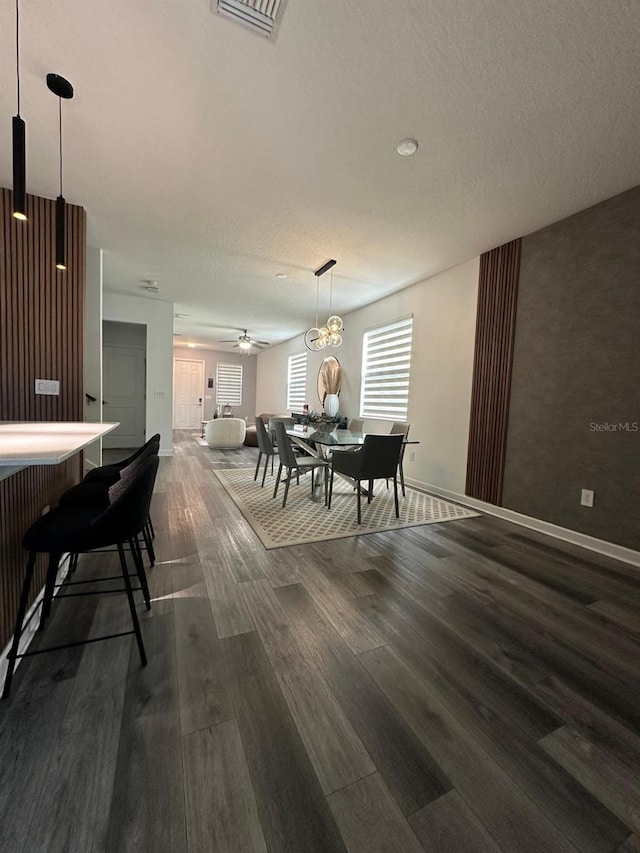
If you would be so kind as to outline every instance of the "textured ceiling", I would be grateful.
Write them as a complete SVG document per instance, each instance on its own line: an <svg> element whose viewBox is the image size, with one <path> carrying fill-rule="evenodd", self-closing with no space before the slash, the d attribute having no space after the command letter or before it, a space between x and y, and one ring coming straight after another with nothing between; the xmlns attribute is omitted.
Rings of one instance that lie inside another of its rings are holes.
<svg viewBox="0 0 640 853"><path fill-rule="evenodd" d="M278 342L302 331L314 321L316 280L311 272L332 257L337 259L333 284L334 308L343 313L640 183L640 4L626 0L602 3L585 0L287 0L275 41L267 40L210 11L209 0L21 0L22 113L28 132L28 191L53 197L57 194L57 103L44 84L48 70L70 78L77 96L64 105L66 198L88 209L90 243L105 248L106 289L144 296L143 279L158 279L161 297L190 317L175 323L183 338L210 344L246 326L255 337ZM10 120L15 111L14 3L1 0L0 17L0 184L11 187ZM421 145L415 157L398 157L394 147L403 137L415 137ZM329 274L321 283L321 316L328 312Z"/></svg>

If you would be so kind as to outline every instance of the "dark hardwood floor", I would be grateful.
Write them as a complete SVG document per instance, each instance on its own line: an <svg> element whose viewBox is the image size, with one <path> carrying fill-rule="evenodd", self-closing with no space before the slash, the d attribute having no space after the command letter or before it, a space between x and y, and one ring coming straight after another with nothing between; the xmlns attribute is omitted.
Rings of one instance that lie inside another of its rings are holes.
<svg viewBox="0 0 640 853"><path fill-rule="evenodd" d="M213 452L180 432L172 459L162 459L153 506L158 563L149 573L154 609L140 611L149 664L144 670L129 637L29 659L19 667L11 699L0 704L0 852L5 853L234 853L259 851L275 853L413 853L418 850L445 853L632 853L640 851L640 570L488 516L266 552L210 470L255 464L255 450ZM38 641L49 645L127 626L127 607L123 595L56 601L51 621ZM108 569L112 556L92 555L81 559L77 577L99 576Z"/></svg>

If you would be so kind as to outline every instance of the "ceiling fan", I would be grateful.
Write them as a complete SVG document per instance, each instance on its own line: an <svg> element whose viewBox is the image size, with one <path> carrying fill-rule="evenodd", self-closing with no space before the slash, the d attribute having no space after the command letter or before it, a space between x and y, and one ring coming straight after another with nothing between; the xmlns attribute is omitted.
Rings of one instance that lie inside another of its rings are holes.
<svg viewBox="0 0 640 853"><path fill-rule="evenodd" d="M235 347L239 347L242 352L248 353L251 349L251 347L255 347L256 349L261 350L270 345L270 342L264 341L257 341L247 334L247 329L243 329L241 335L235 340L227 340L217 341L220 343L233 343Z"/></svg>

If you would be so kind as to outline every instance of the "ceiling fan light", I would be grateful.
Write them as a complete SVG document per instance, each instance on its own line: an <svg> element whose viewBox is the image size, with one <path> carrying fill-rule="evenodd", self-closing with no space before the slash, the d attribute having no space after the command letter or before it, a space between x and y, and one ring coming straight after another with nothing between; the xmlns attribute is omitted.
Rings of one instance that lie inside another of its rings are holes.
<svg viewBox="0 0 640 853"><path fill-rule="evenodd" d="M241 340L239 342L239 348L244 351L246 351L250 350L251 346L251 341Z"/></svg>

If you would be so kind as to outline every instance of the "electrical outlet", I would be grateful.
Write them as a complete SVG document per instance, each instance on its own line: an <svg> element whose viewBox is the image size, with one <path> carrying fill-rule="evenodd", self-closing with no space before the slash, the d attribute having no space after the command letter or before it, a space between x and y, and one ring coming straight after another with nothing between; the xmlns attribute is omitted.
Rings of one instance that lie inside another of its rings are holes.
<svg viewBox="0 0 640 853"><path fill-rule="evenodd" d="M581 489L581 505L588 507L593 507L594 503L594 490Z"/></svg>

